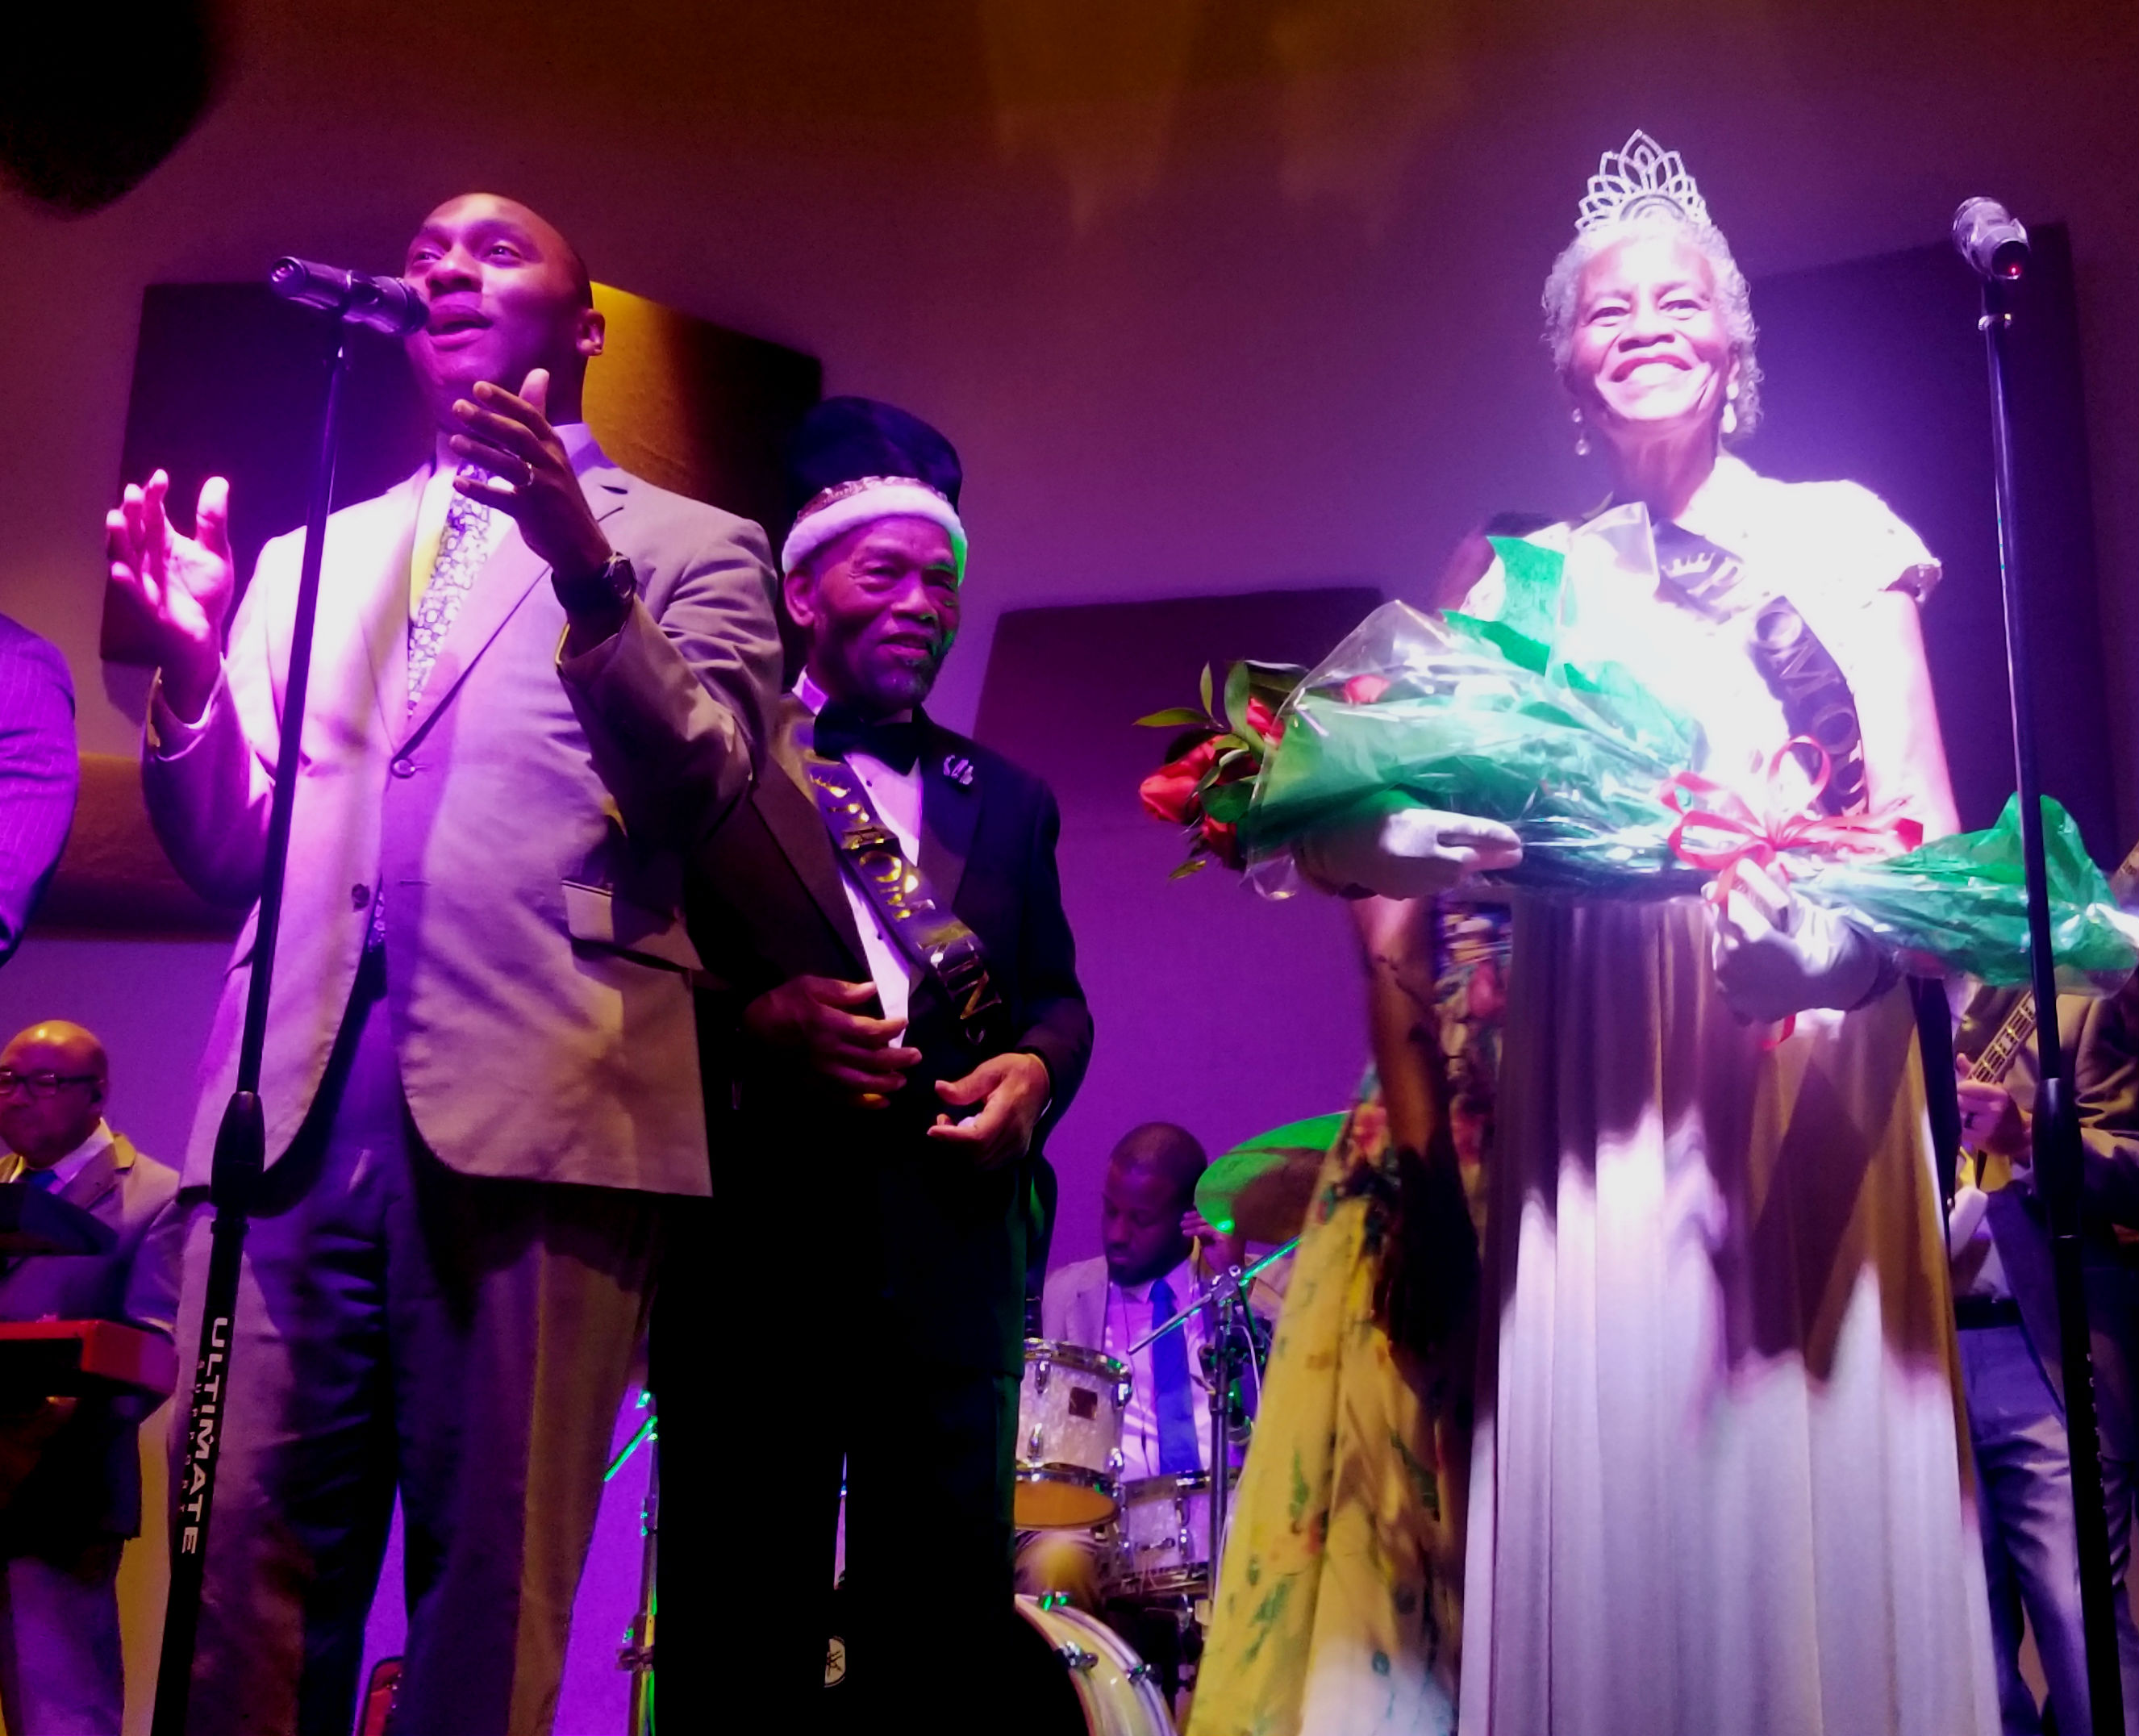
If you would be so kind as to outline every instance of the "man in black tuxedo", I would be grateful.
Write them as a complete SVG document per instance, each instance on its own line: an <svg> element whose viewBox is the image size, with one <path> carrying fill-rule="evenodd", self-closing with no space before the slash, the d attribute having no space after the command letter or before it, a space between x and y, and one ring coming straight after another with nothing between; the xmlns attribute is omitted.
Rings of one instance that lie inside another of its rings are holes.
<svg viewBox="0 0 2139 1736"><path fill-rule="evenodd" d="M715 1233L671 1255L662 1277L653 1352L663 1455L658 1686L663 1722L693 1731L718 1726L723 1703L753 1729L803 1729L839 1708L861 1729L924 1709L936 1730L997 1720L1011 1616L1011 1487L1031 1195L1040 1144L1082 1079L1093 1037L1055 865L1059 810L1043 783L919 709L956 635L966 553L957 454L935 429L888 405L835 398L811 412L790 455L798 515L782 552L783 598L805 653L754 792L698 855L686 908L712 986L700 998L701 1045L711 1125ZM849 1679L827 1691L825 1612L844 1466ZM746 1661L751 1704L721 1694Z"/></svg>

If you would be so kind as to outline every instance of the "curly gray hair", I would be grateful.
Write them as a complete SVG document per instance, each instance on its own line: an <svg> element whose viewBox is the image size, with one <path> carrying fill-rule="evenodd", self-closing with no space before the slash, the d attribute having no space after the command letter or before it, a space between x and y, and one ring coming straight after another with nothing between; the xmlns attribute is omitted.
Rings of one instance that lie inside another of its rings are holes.
<svg viewBox="0 0 2139 1736"><path fill-rule="evenodd" d="M1564 377L1573 345L1579 282L1584 267L1607 248L1632 238L1662 234L1685 241L1701 253L1711 267L1725 328L1738 365L1735 439L1742 439L1757 428L1761 413L1760 387L1762 376L1755 354L1757 331L1750 306L1750 287L1720 231L1711 223L1696 223L1673 213L1654 208L1623 221L1605 223L1579 233L1553 263L1541 298L1546 321L1544 337L1556 370Z"/></svg>

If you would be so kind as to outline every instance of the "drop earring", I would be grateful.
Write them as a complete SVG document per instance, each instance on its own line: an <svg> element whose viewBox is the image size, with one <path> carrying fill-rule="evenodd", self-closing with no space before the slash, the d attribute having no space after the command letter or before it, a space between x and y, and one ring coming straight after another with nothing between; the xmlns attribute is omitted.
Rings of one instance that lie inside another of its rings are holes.
<svg viewBox="0 0 2139 1736"><path fill-rule="evenodd" d="M1571 414L1578 430L1574 449L1577 457L1585 458L1590 454L1591 446L1582 413L1578 408Z"/></svg>
<svg viewBox="0 0 2139 1736"><path fill-rule="evenodd" d="M1725 406L1721 416L1720 430L1725 439L1737 433L1739 420L1736 403L1739 395L1739 386L1734 382L1727 387Z"/></svg>

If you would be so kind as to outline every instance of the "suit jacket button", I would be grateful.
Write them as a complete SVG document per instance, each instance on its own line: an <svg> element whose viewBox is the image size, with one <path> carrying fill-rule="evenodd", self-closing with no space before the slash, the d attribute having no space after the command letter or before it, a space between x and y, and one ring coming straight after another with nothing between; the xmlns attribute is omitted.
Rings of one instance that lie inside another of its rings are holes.
<svg viewBox="0 0 2139 1736"><path fill-rule="evenodd" d="M411 760L404 757L397 758L392 762L389 769L394 777L401 778L411 777L414 773L415 768Z"/></svg>
<svg viewBox="0 0 2139 1736"><path fill-rule="evenodd" d="M351 906L354 910L361 911L367 908L370 901L369 888L361 883L352 886L350 893Z"/></svg>

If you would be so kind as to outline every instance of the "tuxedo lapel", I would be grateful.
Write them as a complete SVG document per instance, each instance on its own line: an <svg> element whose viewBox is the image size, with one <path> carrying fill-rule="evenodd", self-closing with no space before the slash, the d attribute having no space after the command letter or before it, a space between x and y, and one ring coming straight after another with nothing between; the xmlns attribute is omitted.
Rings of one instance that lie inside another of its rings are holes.
<svg viewBox="0 0 2139 1736"><path fill-rule="evenodd" d="M404 726L390 733L398 754L423 731L549 566L526 544L516 525L509 525L453 619L414 710L404 710ZM624 473L604 462L591 467L580 477L581 488L599 522L622 509L629 492ZM405 694L405 626L402 668Z"/></svg>
<svg viewBox="0 0 2139 1736"><path fill-rule="evenodd" d="M783 698L774 736L755 796L756 805L766 826L796 874L866 977L865 956L835 848L803 766L795 731L809 716L808 709L790 694Z"/></svg>
<svg viewBox="0 0 2139 1736"><path fill-rule="evenodd" d="M961 752L957 739L925 718L920 767L923 781L922 822L918 867L945 909L954 908L976 826L982 796L974 760Z"/></svg>

